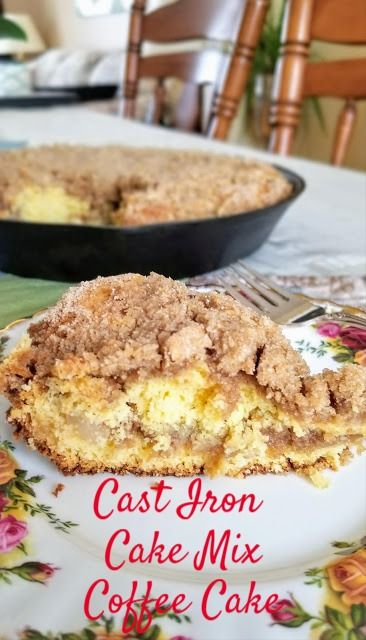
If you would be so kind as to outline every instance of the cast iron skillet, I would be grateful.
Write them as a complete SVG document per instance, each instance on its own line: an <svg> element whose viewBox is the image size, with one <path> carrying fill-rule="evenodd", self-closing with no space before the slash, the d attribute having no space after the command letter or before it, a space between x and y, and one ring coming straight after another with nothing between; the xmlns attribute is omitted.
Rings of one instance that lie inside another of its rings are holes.
<svg viewBox="0 0 366 640"><path fill-rule="evenodd" d="M66 281L77 281L91 279L99 275L110 275L128 272L147 274L152 271L176 278L191 276L219 268L251 253L263 243L293 200L303 191L305 184L302 178L287 169L276 167L294 187L289 197L279 203L251 212L219 218L212 218L194 221L162 223L151 225L122 228L116 227L35 223L0 220L0 270L23 276Z"/></svg>

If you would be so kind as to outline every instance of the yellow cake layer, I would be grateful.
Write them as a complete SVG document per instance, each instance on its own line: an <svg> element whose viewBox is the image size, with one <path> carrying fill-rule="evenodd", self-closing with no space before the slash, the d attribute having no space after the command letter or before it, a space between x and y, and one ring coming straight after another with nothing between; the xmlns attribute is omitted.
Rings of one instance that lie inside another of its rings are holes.
<svg viewBox="0 0 366 640"><path fill-rule="evenodd" d="M111 379L86 376L63 379L56 377L47 378L43 386L36 382L29 382L20 393L20 404L10 410L10 420L19 425L25 425L29 442L47 449L54 455L60 456L58 463L66 470L72 471L82 461L83 470L120 469L149 473L194 473L203 468L210 474L240 475L251 469L279 471L292 465L298 468L314 465L321 457L327 457L328 466L338 466L339 458L346 449L345 426L339 418L317 426L324 435L324 442L308 448L291 446L275 448L269 442L267 430L282 432L290 428L295 437L305 438L310 427L279 408L245 379L238 381L238 401L231 406L226 390L203 366L187 369L172 377L158 376L121 385ZM347 428L347 436L354 434L356 442L362 425L354 425L353 430Z"/></svg>
<svg viewBox="0 0 366 640"><path fill-rule="evenodd" d="M12 204L12 211L16 216L22 220L30 222L60 223L81 222L90 215L90 207L88 202L79 198L66 193L66 192L61 186L50 186L46 187L37 185L29 185L21 190L14 198Z"/></svg>

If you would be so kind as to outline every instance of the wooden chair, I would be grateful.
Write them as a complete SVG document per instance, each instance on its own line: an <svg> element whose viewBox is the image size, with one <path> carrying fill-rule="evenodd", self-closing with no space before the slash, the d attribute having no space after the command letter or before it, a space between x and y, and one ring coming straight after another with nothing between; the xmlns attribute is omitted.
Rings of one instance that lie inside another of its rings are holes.
<svg viewBox="0 0 366 640"><path fill-rule="evenodd" d="M174 126L186 130L200 130L200 119L202 103L202 90L205 84L213 84L215 89L208 125L205 132L211 137L222 139L226 137L240 100L245 90L255 49L257 45L270 0L180 0L149 13L145 13L146 0L135 0L131 11L128 51L125 71L123 116L134 118L139 79L144 78L155 78L157 82L155 94L154 123L160 123L165 96L164 79L174 77L186 83L174 117ZM199 39L230 42L232 51L227 54L217 48L145 56L141 55L142 44L147 41L162 44L192 40Z"/></svg>
<svg viewBox="0 0 366 640"><path fill-rule="evenodd" d="M326 96L344 99L345 103L338 120L331 158L332 164L339 165L343 163L356 119L356 100L366 99L366 59L352 59L337 61L309 62L309 47L312 40L346 44L366 44L366 0L287 0L282 36L282 48L280 57L276 68L270 118L271 127L270 150L276 153L290 154L301 111L301 103L304 98Z"/></svg>

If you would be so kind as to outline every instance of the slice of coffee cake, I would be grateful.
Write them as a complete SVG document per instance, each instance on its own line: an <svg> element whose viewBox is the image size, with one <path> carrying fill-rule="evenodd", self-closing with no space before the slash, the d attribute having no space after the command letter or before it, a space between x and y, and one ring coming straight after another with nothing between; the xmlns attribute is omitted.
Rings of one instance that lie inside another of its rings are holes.
<svg viewBox="0 0 366 640"><path fill-rule="evenodd" d="M225 294L192 292L182 284L155 274L146 277L131 274L98 279L73 288L39 321L31 325L25 337L0 368L0 387L11 403L7 417L18 435L52 459L65 473L111 471L121 473L191 475L201 472L242 477L247 474L296 470L310 474L318 469L336 468L349 457L354 445L361 447L366 433L366 369L357 365L347 365L338 372L325 371L311 376L301 356L293 349L273 322L246 309Z"/></svg>

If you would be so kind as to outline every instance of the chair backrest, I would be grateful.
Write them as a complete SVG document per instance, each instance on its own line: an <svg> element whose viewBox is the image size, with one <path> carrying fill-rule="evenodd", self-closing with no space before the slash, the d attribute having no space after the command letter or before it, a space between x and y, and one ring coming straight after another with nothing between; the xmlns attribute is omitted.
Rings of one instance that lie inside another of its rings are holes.
<svg viewBox="0 0 366 640"><path fill-rule="evenodd" d="M352 59L337 61L309 62L309 47L312 40L353 45L366 44L366 0L287 0L283 26L281 54L276 67L270 117L271 132L270 150L278 153L287 154L291 152L296 129L299 123L302 100L307 97L317 97L324 96L344 99L345 103L338 120L331 158L332 163L339 165L343 163L354 125L356 115L355 100L366 99L366 59Z"/></svg>
<svg viewBox="0 0 366 640"><path fill-rule="evenodd" d="M254 53L268 8L269 0L180 0L145 14L146 0L135 0L131 12L128 50L126 62L124 86L124 117L134 117L139 79L144 78L153 78L157 80L155 95L154 122L160 121L164 99L164 80L171 77L181 79L186 85L173 122L178 128L196 130L200 119L200 88L207 84L214 84L215 90L207 132L211 137L225 138L240 100L245 90ZM198 39L224 42L231 51L225 53L218 48L142 56L142 44L147 41L161 44L188 41Z"/></svg>

